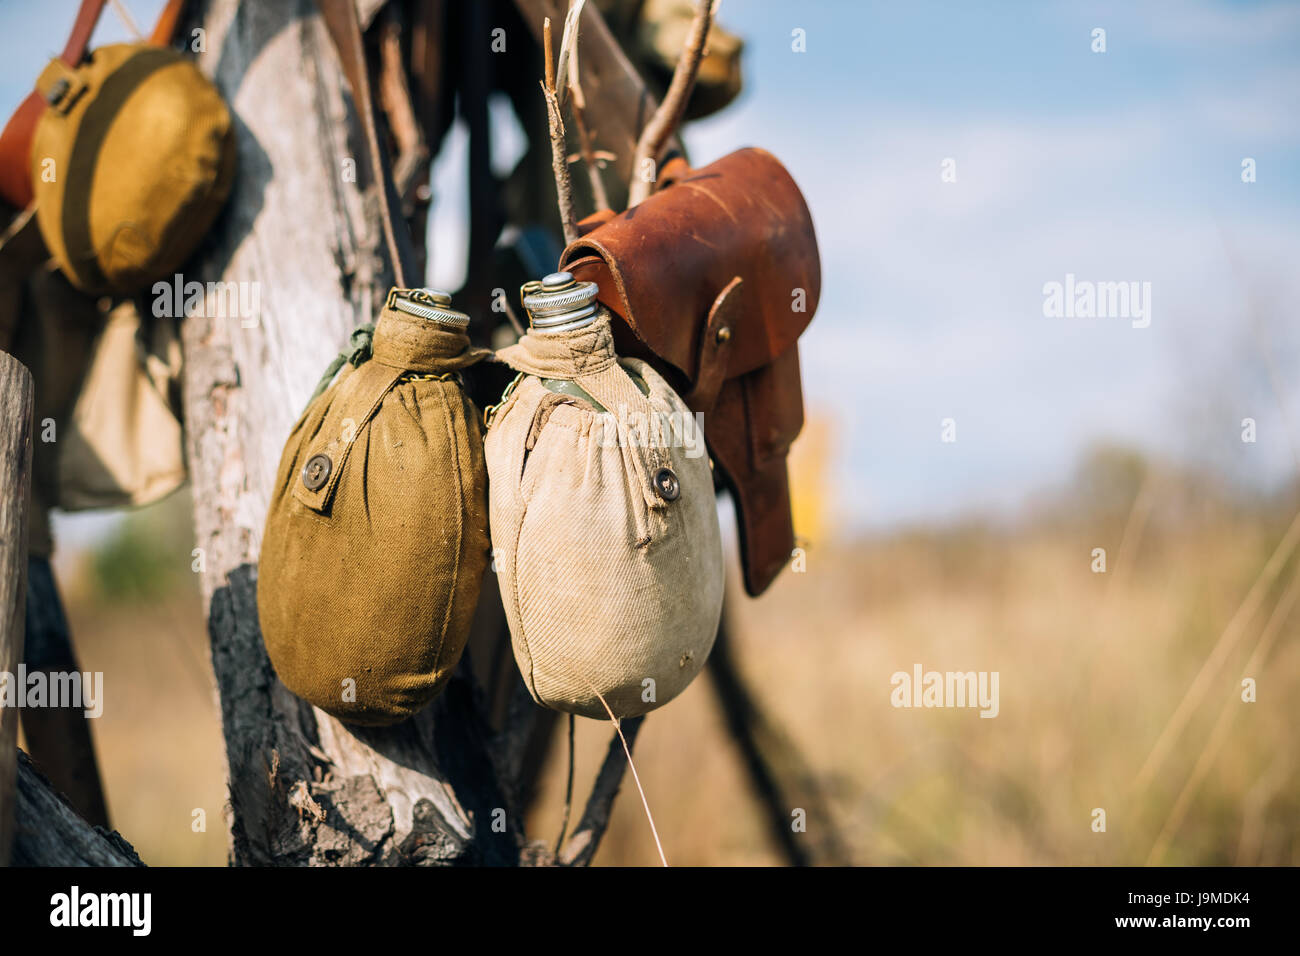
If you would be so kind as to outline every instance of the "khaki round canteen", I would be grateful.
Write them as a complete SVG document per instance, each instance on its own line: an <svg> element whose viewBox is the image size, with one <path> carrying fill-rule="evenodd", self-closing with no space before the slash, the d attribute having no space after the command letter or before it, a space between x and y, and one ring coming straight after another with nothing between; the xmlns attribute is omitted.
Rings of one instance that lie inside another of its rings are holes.
<svg viewBox="0 0 1300 956"><path fill-rule="evenodd" d="M230 189L236 161L231 115L216 88L189 60L170 48L117 43L97 49L76 69L57 58L50 61L37 81L37 90L49 103L36 128L29 158L40 232L55 262L75 286L92 294L133 292L177 270L190 256L213 223Z"/></svg>
<svg viewBox="0 0 1300 956"><path fill-rule="evenodd" d="M450 308L450 297L430 290L393 290L371 335L366 327L353 334L352 350L336 380L312 399L285 445L267 515L258 573L258 611L266 650L280 680L301 698L348 723L387 726L409 717L433 700L449 679L465 647L488 558L487 501L481 414L462 390L461 371L491 353L470 346L467 316Z"/></svg>
<svg viewBox="0 0 1300 956"><path fill-rule="evenodd" d="M594 718L638 716L678 696L702 669L715 641L723 600L724 565L713 481L702 430L680 397L647 363L615 354L608 312L595 302L596 285L559 272L523 288L531 329L517 344L497 352L498 359L521 373L491 415L486 445L494 561L517 664L533 699L552 708Z"/></svg>

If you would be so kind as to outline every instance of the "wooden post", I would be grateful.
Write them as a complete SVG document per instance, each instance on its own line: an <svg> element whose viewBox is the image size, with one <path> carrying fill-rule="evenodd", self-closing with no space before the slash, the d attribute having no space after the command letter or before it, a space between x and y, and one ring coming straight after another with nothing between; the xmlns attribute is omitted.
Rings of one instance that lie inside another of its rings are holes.
<svg viewBox="0 0 1300 956"><path fill-rule="evenodd" d="M116 832L90 825L35 767L26 753L18 752L18 763L15 837L11 860L14 867L65 867L72 866L119 867L136 867L144 865L130 844Z"/></svg>
<svg viewBox="0 0 1300 956"><path fill-rule="evenodd" d="M393 276L382 237L374 176L366 160L353 103L314 0L210 0L190 5L206 44L196 61L219 87L235 118L239 169L229 203L204 252L188 265L195 280L249 283L258 290L258 314L233 316L205 307L186 317L183 329L186 368L184 402L201 579L220 701L230 789L230 858L234 864L518 864L523 843L521 817L509 795L511 741L492 736L464 666L433 706L395 728L351 728L298 700L277 680L262 643L256 608L257 563L267 506L283 444L321 374L357 324L374 320Z"/></svg>
<svg viewBox="0 0 1300 956"><path fill-rule="evenodd" d="M8 353L0 352L0 409L4 410L0 423L0 684L15 681L24 637L27 553L27 512L31 464L34 390L31 372ZM8 865L14 834L18 709L4 706L4 687L0 685L0 865ZM10 689L16 696L17 687Z"/></svg>

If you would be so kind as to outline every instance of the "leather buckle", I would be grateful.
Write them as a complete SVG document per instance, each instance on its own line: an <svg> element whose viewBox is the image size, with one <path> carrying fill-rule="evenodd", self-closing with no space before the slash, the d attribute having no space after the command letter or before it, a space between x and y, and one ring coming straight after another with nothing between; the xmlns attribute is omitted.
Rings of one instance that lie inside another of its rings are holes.
<svg viewBox="0 0 1300 956"><path fill-rule="evenodd" d="M77 71L57 57L48 62L38 78L34 87L51 108L63 114L67 114L85 89L86 85L78 76Z"/></svg>

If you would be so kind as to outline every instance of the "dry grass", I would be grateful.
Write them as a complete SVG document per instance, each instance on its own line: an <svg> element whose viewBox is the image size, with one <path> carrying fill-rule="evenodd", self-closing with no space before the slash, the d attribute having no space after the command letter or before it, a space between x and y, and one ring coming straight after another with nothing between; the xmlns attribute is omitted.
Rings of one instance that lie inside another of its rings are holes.
<svg viewBox="0 0 1300 956"><path fill-rule="evenodd" d="M1279 589L1273 588L1147 794L1133 794L1132 781L1166 722L1270 553L1287 522L1231 523L1149 531L1123 581L1089 570L1092 546L1118 552L1121 524L1099 541L1072 530L1007 534L984 530L909 536L812 550L807 574L786 574L763 599L736 603L738 655L756 691L831 787L838 824L859 864L1139 864L1144 863L1223 706L1237 709L1226 740L1161 861L1173 864L1300 863L1300 775L1295 758L1295 728L1300 725L1300 653L1291 621L1259 675L1259 702L1240 702L1240 674ZM709 687L702 680L678 701L649 718L637 746L638 763L670 862L676 864L775 863L733 753L723 736ZM927 669L1000 672L1001 713L982 720L974 710L893 708L889 676L916 663ZM637 801L622 798L598 863L653 865L655 853ZM608 730L583 721L579 771L594 772ZM554 766L532 828L555 828L561 767ZM1092 810L1106 809L1106 833L1092 832Z"/></svg>
<svg viewBox="0 0 1300 956"><path fill-rule="evenodd" d="M1155 740L1279 540L1291 516L1157 509L1124 567L1095 575L1089 568L1093 546L1118 555L1126 515L1012 531L971 528L812 546L806 574L785 573L765 597L735 601L737 656L758 697L801 747L830 790L838 826L858 863L948 864L1144 863L1223 706L1235 708L1225 739L1162 860L1173 864L1300 863L1300 768L1295 745L1300 718L1300 650L1295 619L1286 622L1258 675L1258 703L1239 702L1240 674L1281 591L1298 572L1293 558L1248 624L1148 792L1134 795L1131 784ZM68 607L85 668L107 672L108 706L95 726L114 824L155 864L225 863L221 742L198 598L189 587L168 598L109 606L72 586ZM676 865L777 863L720 720L710 686L703 678L671 705L650 716L637 743L636 759L669 861ZM956 709L894 709L889 676L916 663L928 669L999 671L1001 713L994 720ZM657 854L637 796L628 783L596 863L656 865ZM530 837L552 840L559 825L565 765L558 745L529 825ZM607 723L579 720L577 798L583 799L611 734ZM206 809L207 833L191 831L192 810ZM1092 832L1092 809L1107 812L1107 833Z"/></svg>
<svg viewBox="0 0 1300 956"><path fill-rule="evenodd" d="M112 825L131 841L143 860L152 865L225 865L226 859L224 753L206 635L197 589L186 588L162 601L106 607L73 590L67 595L68 615L83 670L104 672L104 714L91 722ZM206 830L194 830L196 809L204 810Z"/></svg>

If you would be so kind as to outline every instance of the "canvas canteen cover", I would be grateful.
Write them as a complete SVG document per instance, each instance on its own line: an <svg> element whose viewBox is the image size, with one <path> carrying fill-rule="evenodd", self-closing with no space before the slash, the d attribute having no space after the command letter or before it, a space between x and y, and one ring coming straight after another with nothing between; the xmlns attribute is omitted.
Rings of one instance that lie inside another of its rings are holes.
<svg viewBox="0 0 1300 956"><path fill-rule="evenodd" d="M466 330L470 318L450 308L450 297L430 290L392 290L374 328L372 346L366 334L353 334L353 352L336 381L313 399L289 436L277 473L262 543L258 585L258 608L266 649L281 681L303 699L346 722L385 726L409 717L430 702L447 682L464 649L488 558L487 499L481 416L465 393L459 372L491 353L471 346Z"/></svg>
<svg viewBox="0 0 1300 956"><path fill-rule="evenodd" d="M41 233L51 254L73 284L86 292L129 293L173 272L187 260L214 221L230 189L236 162L231 116L215 86L193 64L171 48L118 43L97 49L75 69L58 57L50 61L37 81L37 90L49 103L36 126L29 156L31 178Z"/></svg>
<svg viewBox="0 0 1300 956"><path fill-rule="evenodd" d="M640 359L620 360L614 350L608 312L594 303L595 286L561 273L525 287L524 303L532 321L528 335L496 356L521 373L490 413L486 450L494 563L518 665L532 697L545 706L589 717L607 718L604 701L618 718L641 715L673 699L699 673L713 645L721 613L724 568L711 468L696 419L662 377Z"/></svg>
<svg viewBox="0 0 1300 956"><path fill-rule="evenodd" d="M174 318L141 317L133 298L117 302L107 311L63 434L58 441L58 495L53 504L68 511L146 504L159 500L179 487L187 476L181 418L180 384L183 366L180 343Z"/></svg>
<svg viewBox="0 0 1300 956"><path fill-rule="evenodd" d="M10 351L32 370L36 387L36 419L40 440L33 445L32 510L30 521L30 551L47 556L51 550L47 512L53 506L69 511L152 503L174 490L186 479L180 407L181 351L175 319L142 314L134 298L94 298L79 291L50 263L29 209L16 216L0 239L0 348Z"/></svg>

